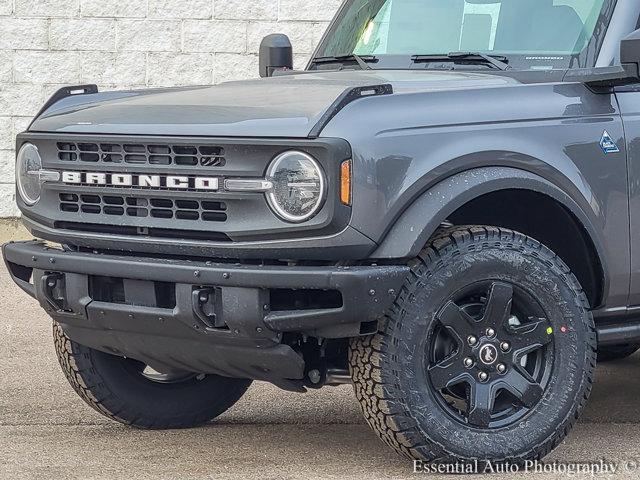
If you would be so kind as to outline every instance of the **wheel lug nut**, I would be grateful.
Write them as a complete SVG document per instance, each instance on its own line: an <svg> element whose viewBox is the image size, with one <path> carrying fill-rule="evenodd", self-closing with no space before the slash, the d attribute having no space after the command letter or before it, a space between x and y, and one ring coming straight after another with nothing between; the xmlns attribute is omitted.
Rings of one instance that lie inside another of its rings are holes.
<svg viewBox="0 0 640 480"><path fill-rule="evenodd" d="M474 362L472 358L467 357L467 358L464 359L464 365L468 368L472 367L474 364Z"/></svg>
<svg viewBox="0 0 640 480"><path fill-rule="evenodd" d="M507 369L506 365L502 364L498 364L496 368L497 368L497 371L501 374L505 373Z"/></svg>
<svg viewBox="0 0 640 480"><path fill-rule="evenodd" d="M473 346L474 345L477 343L477 338L474 336L470 336L469 335L468 340L469 345Z"/></svg>
<svg viewBox="0 0 640 480"><path fill-rule="evenodd" d="M481 382L485 382L488 378L488 374L485 372L480 372L478 375L478 377Z"/></svg>
<svg viewBox="0 0 640 480"><path fill-rule="evenodd" d="M487 336L490 337L494 337L495 335L495 330L492 328L488 328L486 331Z"/></svg>
<svg viewBox="0 0 640 480"><path fill-rule="evenodd" d="M502 342L501 345L501 350L505 352L507 352L510 348L510 344L507 342Z"/></svg>

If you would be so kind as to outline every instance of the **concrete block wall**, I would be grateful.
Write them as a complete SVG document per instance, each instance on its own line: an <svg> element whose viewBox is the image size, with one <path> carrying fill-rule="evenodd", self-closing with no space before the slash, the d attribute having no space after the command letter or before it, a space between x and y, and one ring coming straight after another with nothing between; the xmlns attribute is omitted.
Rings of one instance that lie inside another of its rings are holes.
<svg viewBox="0 0 640 480"><path fill-rule="evenodd" d="M294 47L296 67L303 66L342 0L0 0L0 218L17 215L14 198L14 143L16 133L23 131L45 101L59 87L71 84L96 83L103 90L218 83L231 80L257 77L259 43L266 34L278 32L289 34Z"/></svg>

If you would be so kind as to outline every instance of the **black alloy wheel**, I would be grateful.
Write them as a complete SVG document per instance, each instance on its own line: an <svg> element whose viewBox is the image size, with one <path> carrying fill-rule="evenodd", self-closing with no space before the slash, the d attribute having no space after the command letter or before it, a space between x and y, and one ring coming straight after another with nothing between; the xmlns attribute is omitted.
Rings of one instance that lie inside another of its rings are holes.
<svg viewBox="0 0 640 480"><path fill-rule="evenodd" d="M446 409L460 422L479 428L497 428L517 422L540 401L549 378L550 365L553 361L553 330L542 309L533 298L508 283L500 282L483 282L457 295L455 299L446 303L436 316L438 321L427 360L427 368L431 387L436 390Z"/></svg>

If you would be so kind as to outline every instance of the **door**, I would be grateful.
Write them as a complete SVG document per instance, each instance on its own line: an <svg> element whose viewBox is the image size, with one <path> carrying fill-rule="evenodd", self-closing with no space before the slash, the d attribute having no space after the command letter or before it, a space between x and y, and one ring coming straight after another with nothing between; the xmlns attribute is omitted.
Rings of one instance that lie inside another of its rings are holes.
<svg viewBox="0 0 640 480"><path fill-rule="evenodd" d="M630 307L640 306L640 84L631 86L620 87L615 90L619 105L625 131L628 167L629 201L629 216L631 259L631 270L629 303Z"/></svg>

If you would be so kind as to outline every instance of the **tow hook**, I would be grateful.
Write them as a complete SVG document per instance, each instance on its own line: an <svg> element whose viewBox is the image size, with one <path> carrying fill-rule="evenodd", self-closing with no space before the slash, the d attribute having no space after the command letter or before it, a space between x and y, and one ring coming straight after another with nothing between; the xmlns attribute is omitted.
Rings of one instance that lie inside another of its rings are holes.
<svg viewBox="0 0 640 480"><path fill-rule="evenodd" d="M45 299L49 306L58 312L66 312L71 311L66 307L65 290L65 278L63 274L57 273L52 273L41 276L41 288Z"/></svg>
<svg viewBox="0 0 640 480"><path fill-rule="evenodd" d="M194 312L198 319L204 324L205 328L212 329L221 329L226 327L225 323L217 312L217 308L221 303L221 294L218 288L203 288L194 290L192 294Z"/></svg>

